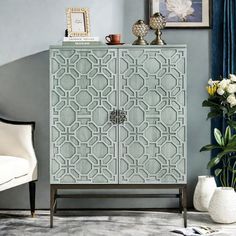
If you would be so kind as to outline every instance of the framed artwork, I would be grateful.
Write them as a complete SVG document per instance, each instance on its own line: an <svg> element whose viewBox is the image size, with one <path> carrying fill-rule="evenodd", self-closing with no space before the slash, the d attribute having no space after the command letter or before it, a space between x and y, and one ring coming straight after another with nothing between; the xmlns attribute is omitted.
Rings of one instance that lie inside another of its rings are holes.
<svg viewBox="0 0 236 236"><path fill-rule="evenodd" d="M165 17L167 22L166 24L166 28L195 28L193 27L202 28L210 28L210 0L150 0L150 15L152 15L156 12L160 12Z"/></svg>
<svg viewBox="0 0 236 236"><path fill-rule="evenodd" d="M89 10L86 8L68 8L67 11L67 21L68 37L88 36L90 36L90 29L89 14Z"/></svg>

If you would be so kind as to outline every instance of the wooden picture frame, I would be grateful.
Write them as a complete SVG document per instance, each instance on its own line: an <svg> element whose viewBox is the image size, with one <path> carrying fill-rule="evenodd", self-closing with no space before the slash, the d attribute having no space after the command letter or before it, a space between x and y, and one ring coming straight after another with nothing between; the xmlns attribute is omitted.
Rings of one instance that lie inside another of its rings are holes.
<svg viewBox="0 0 236 236"><path fill-rule="evenodd" d="M179 5L180 1L172 0L150 0L150 17L156 12L160 12L165 17L167 22L166 24L166 28L210 28L210 13L211 7L210 0L190 0L182 1L183 6L182 11ZM178 6L174 5L178 3ZM191 7L189 4L190 1Z"/></svg>
<svg viewBox="0 0 236 236"><path fill-rule="evenodd" d="M68 37L71 37L90 36L90 28L89 13L89 9L85 8L68 8L66 12L67 14L67 21Z"/></svg>

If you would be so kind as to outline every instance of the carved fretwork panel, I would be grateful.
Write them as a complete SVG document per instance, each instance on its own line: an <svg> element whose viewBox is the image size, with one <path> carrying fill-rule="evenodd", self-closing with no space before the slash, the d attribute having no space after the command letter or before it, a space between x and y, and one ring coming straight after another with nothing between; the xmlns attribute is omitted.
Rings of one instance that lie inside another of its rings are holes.
<svg viewBox="0 0 236 236"><path fill-rule="evenodd" d="M185 49L166 48L152 49L136 48L134 49L122 49L119 53L120 71L119 86L120 90L119 107L127 112L127 120L124 125L120 125L120 130L119 135L120 139L119 148L120 152L119 159L119 183L182 183L186 182L186 77L186 54Z"/></svg>
<svg viewBox="0 0 236 236"><path fill-rule="evenodd" d="M67 184L80 183L118 183L118 126L112 124L109 120L109 113L118 106L118 98L117 77L118 71L117 62L118 58L116 49L75 49L52 49L50 53L50 66L51 74L50 78L51 88L50 92L51 102L51 113L50 117L51 127L51 183L63 183Z"/></svg>

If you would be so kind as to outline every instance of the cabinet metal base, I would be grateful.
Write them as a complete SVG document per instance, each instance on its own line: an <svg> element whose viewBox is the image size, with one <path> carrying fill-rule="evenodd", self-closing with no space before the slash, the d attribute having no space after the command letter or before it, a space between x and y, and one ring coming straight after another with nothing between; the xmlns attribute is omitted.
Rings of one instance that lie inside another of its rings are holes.
<svg viewBox="0 0 236 236"><path fill-rule="evenodd" d="M58 184L51 184L50 187L50 227L53 228L53 216L57 209L57 199L60 198L152 198L179 198L179 210L181 214L183 211L184 227L187 227L187 184L121 184L123 185L115 184ZM58 194L59 189L63 190L64 189L179 189L179 194Z"/></svg>

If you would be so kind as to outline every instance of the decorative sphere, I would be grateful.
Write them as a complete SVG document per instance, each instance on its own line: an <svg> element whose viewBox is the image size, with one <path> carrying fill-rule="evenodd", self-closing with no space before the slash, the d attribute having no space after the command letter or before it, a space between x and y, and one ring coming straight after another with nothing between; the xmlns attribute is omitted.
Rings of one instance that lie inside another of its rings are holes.
<svg viewBox="0 0 236 236"><path fill-rule="evenodd" d="M149 26L145 24L143 20L138 20L132 27L132 32L135 36L139 37L143 37L147 35L149 28Z"/></svg>
<svg viewBox="0 0 236 236"><path fill-rule="evenodd" d="M166 25L166 22L165 17L160 13L158 12L154 14L150 19L150 27L155 30L158 29L164 29Z"/></svg>

